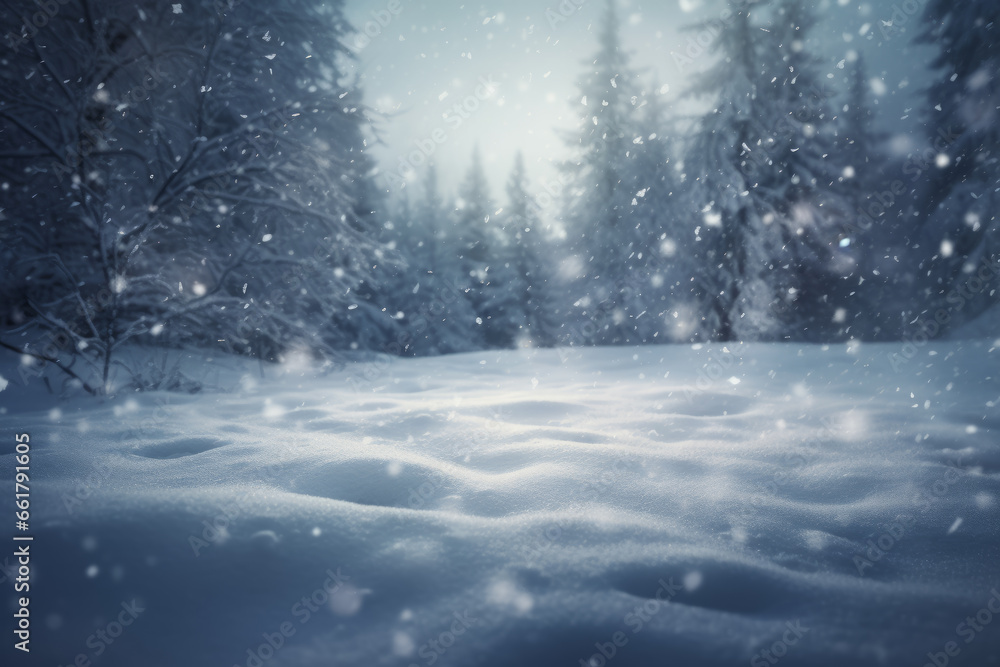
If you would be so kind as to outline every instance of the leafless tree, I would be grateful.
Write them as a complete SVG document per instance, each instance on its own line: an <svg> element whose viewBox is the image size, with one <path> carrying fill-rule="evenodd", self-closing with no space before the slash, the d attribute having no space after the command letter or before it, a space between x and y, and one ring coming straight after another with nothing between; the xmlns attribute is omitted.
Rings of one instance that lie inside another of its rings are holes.
<svg viewBox="0 0 1000 667"><path fill-rule="evenodd" d="M343 81L342 65L347 55L339 39L349 31L336 2L242 0L171 3L70 0L37 17L39 5L23 0L0 4L0 25L22 27L6 35L0 66L0 186L4 194L0 259L0 346L59 366L95 394L111 389L116 351L129 342L223 344L229 349L269 357L291 346L323 347L332 315L349 304L351 292L381 256L364 203L364 111L357 92Z"/></svg>

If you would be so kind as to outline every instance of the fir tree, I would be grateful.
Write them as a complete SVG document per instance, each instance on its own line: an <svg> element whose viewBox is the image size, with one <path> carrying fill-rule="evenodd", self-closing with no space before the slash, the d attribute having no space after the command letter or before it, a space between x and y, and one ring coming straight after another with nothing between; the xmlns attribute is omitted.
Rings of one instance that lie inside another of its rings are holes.
<svg viewBox="0 0 1000 667"><path fill-rule="evenodd" d="M463 276L461 265L462 248L454 232L455 226L450 212L446 210L438 190L437 169L431 164L425 171L420 194L409 219L400 221L396 236L398 252L406 259L406 266L397 280L396 299L397 318L403 330L396 346L400 354L424 356L474 350L482 348L482 329L475 324L476 315L469 300L467 274Z"/></svg>
<svg viewBox="0 0 1000 667"><path fill-rule="evenodd" d="M636 147L642 140L639 125L640 86L620 42L619 25L613 3L609 1L601 30L599 50L579 84L581 96L576 106L580 113L577 132L569 137L569 144L577 156L567 167L571 177L567 207L571 250L581 262L582 271L574 288L583 294L576 302L579 330L590 329L589 342L623 344L635 340L635 320L646 311L639 296L646 285L637 277L649 231L633 218L633 201L639 193L633 162L636 156Z"/></svg>
<svg viewBox="0 0 1000 667"><path fill-rule="evenodd" d="M764 3L752 3L749 10L733 2L733 18L715 44L721 59L703 78L695 92L716 95L716 107L702 119L689 159L702 200L704 255L711 272L698 278L704 292L713 296L714 327L720 340L810 336L811 331L834 317L825 280L834 280L844 270L836 265L840 232L834 222L848 206L832 186L834 162L829 157L833 136L827 99L808 60L796 53L793 44L810 24L799 2L782 3L795 11L777 14L787 25L770 33L754 28L750 11Z"/></svg>
<svg viewBox="0 0 1000 667"><path fill-rule="evenodd" d="M500 252L502 242L498 223L495 219L496 206L492 199L483 167L479 147L473 150L471 165L461 186L454 210L454 231L458 244L458 265L463 283L466 287L481 337L489 346L504 346L508 338L498 330L503 328L492 320L505 280L503 273L504 268Z"/></svg>
<svg viewBox="0 0 1000 667"><path fill-rule="evenodd" d="M502 222L506 246L507 269L510 280L506 288L509 306L513 314L508 329L513 335L515 345L548 346L554 344L558 305L552 293L552 267L548 259L552 254L543 230L538 205L530 191L522 153L518 152L506 188L508 207Z"/></svg>
<svg viewBox="0 0 1000 667"><path fill-rule="evenodd" d="M999 281L992 268L1000 254L1000 230L996 212L1000 204L1000 83L1000 41L998 37L1000 5L982 0L959 3L930 0L923 16L924 28L920 41L936 44L940 51L932 64L938 79L927 89L927 135L934 162L920 172L926 174L920 211L925 221L917 243L931 253L920 265L922 304L936 305L952 313L954 324L977 315L997 300ZM965 288L973 275L981 271L988 277L983 288L969 294ZM968 294L959 302L948 302L948 296L958 290Z"/></svg>

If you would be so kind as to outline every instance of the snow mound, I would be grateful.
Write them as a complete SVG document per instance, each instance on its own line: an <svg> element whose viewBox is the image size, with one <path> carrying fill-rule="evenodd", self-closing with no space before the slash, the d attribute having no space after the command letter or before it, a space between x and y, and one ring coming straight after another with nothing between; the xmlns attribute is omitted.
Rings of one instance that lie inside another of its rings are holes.
<svg viewBox="0 0 1000 667"><path fill-rule="evenodd" d="M798 665L922 665L953 641L963 665L997 664L1000 628L965 619L1000 602L1000 478L998 350L985 342L964 341L904 351L897 345L807 346L753 345L488 352L418 360L371 359L323 376L294 367L265 369L231 360L223 380L235 390L194 396L150 393L108 400L76 399L56 405L35 386L3 392L18 407L0 414L5 431L32 434L34 664L70 665L82 655L96 665L318 666L323 665L764 665L779 657ZM13 470L12 456L6 447L2 469Z"/></svg>

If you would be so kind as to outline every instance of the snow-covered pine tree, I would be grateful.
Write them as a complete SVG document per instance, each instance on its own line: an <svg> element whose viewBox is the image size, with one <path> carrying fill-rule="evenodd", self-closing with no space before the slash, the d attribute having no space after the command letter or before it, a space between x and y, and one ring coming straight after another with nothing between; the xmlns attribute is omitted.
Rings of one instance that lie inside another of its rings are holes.
<svg viewBox="0 0 1000 667"><path fill-rule="evenodd" d="M494 309L503 300L501 292L508 281L505 273L499 224L495 218L497 207L490 194L488 182L483 168L480 150L477 146L473 151L469 169L460 187L454 207L454 237L457 241L458 254L456 258L462 283L468 291L469 300L475 313L475 321L482 333L479 338L488 346L504 346L509 336L502 331L503 323L493 321Z"/></svg>
<svg viewBox="0 0 1000 667"><path fill-rule="evenodd" d="M476 315L468 296L468 275L462 276L460 240L456 238L454 222L451 213L447 211L440 195L436 167L430 164L425 171L416 203L410 208L411 217L394 222L396 249L405 261L405 266L396 270L395 305L402 329L392 353L419 356L468 351L482 348L482 328L475 323Z"/></svg>
<svg viewBox="0 0 1000 667"><path fill-rule="evenodd" d="M451 234L453 223L441 199L436 165L431 164L426 167L423 179L421 196L415 210L416 225L410 225L411 246L408 250L416 265L425 271L440 275L446 275L451 268L457 273L457 263L454 261L458 254L457 239Z"/></svg>
<svg viewBox="0 0 1000 667"><path fill-rule="evenodd" d="M628 311L637 313L630 323L632 330L622 337L633 344L672 341L686 341L698 338L702 331L700 316L706 301L695 288L693 278L698 269L694 217L691 213L688 193L684 192L672 156L676 149L668 131L672 124L664 106L662 86L653 83L648 89L640 92L636 127L639 134L633 139L622 185L632 192L629 219L634 246L619 294Z"/></svg>
<svg viewBox="0 0 1000 667"><path fill-rule="evenodd" d="M864 298L864 251L872 245L873 233L858 223L856 199L844 183L858 179L857 154L840 152L842 122L834 107L837 92L827 87L820 71L823 61L813 54L821 51L811 39L811 33L818 22L816 10L803 0L780 0L776 8L778 48L788 73L781 88L789 105L788 124L780 130L794 137L783 159L792 178L792 185L786 196L792 203L785 216L791 218L796 236L791 244L794 254L802 259L797 263L800 285L796 293L794 318L783 318L794 327L792 337L814 340L860 336L871 326L871 303ZM859 138L855 141L869 151L860 170L864 177L873 177L879 167L875 158L878 136L873 128L862 56L858 56L857 72L850 86L853 105L858 114L851 131Z"/></svg>
<svg viewBox="0 0 1000 667"><path fill-rule="evenodd" d="M351 207L353 214L351 218L357 231L384 244L367 267L357 267L360 278L355 285L348 287L344 295L344 302L333 310L330 324L322 339L336 350L359 349L382 352L389 351L401 332L392 303L396 294L398 271L405 263L393 244L383 243L387 235L386 225L392 225L385 191L379 190L373 160L365 153L360 153L354 158L356 170L349 177L355 197ZM341 180L348 181L345 174Z"/></svg>
<svg viewBox="0 0 1000 667"><path fill-rule="evenodd" d="M769 311L779 292L769 282L770 259L782 246L776 243L765 224L766 216L773 224L776 216L770 206L749 195L758 186L757 172L771 163L762 145L755 154L754 147L759 139L756 129L757 118L764 110L759 107L762 66L753 40L749 8L736 12L716 43L720 59L693 91L698 94L717 95L716 106L701 122L689 153L688 167L694 176L692 185L701 195L705 240L705 271L697 277L706 293L714 295L712 306L714 320L708 323L720 340L733 340L775 332L777 325Z"/></svg>
<svg viewBox="0 0 1000 667"><path fill-rule="evenodd" d="M635 169L630 163L635 159L637 142L642 140L638 111L641 88L620 41L619 24L613 0L609 0L601 27L599 49L579 83L580 96L574 105L578 117L576 130L566 138L575 158L566 165L571 180L565 205L570 250L579 261L580 273L572 287L576 299L570 332L586 332L564 343L622 344L639 342L641 335L636 332L637 320L648 311L641 301L648 284L639 277L643 272L641 254L646 250L650 232L633 213L633 201L639 194Z"/></svg>
<svg viewBox="0 0 1000 667"><path fill-rule="evenodd" d="M837 178L830 155L834 134L825 93L803 49L797 49L811 23L801 2L781 2L772 33L756 29L750 14L766 2L731 2L732 20L725 24L715 46L720 58L694 89L695 93L715 95L715 108L702 118L687 163L694 178L692 185L702 197L706 264L711 268L699 279L706 292L714 295L714 327L720 340L766 339L813 337L835 317L835 309L829 302L829 282L850 274L853 268L837 247L841 234L835 221L847 213L847 204L832 185Z"/></svg>
<svg viewBox="0 0 1000 667"><path fill-rule="evenodd" d="M504 292L510 313L506 327L514 336L512 342L517 346L545 347L553 345L558 324L558 302L552 292L553 270L550 245L544 231L538 204L531 192L522 153L518 152L506 186L508 204L500 222L505 241L504 251L507 275L511 278Z"/></svg>
<svg viewBox="0 0 1000 667"><path fill-rule="evenodd" d="M932 142L941 148L940 153L945 156L925 190L925 204L932 210L945 199L958 184L967 180L977 171L995 171L1000 143L1000 127L998 105L998 73L1000 69L1000 6L989 0L972 0L960 4L943 0L929 0L923 15L924 28L917 41L935 45L939 52L930 66L937 72L937 79L926 91L930 106L926 113L927 133Z"/></svg>
<svg viewBox="0 0 1000 667"><path fill-rule="evenodd" d="M903 273L883 265L891 258L900 256L903 251L901 246L903 210L884 211L876 196L889 188L897 177L888 175L888 164L881 147L887 136L877 126L866 59L862 53L858 53L853 61L847 64L847 90L842 112L839 116L840 126L835 157L843 169L840 179L840 189L849 203L850 210L841 241L846 254L854 256L858 270L839 287L840 296L834 298L835 302L848 304L835 318L841 329L832 332L839 337L848 336L876 340L892 336L898 324L900 304L912 296L912 289L895 284Z"/></svg>
<svg viewBox="0 0 1000 667"><path fill-rule="evenodd" d="M923 171L923 194L920 211L925 221L919 243L933 254L921 263L925 316L915 325L921 328L928 312L943 308L953 316L953 324L970 319L1000 299L1000 280L995 269L1000 252L1000 226L996 220L1000 199L1000 59L1000 7L994 2L980 0L958 3L929 0L923 16L924 29L918 39L940 50L931 65L938 79L927 89L926 127L929 144L936 157Z"/></svg>
<svg viewBox="0 0 1000 667"><path fill-rule="evenodd" d="M406 312L401 308L411 306L407 298L416 283L417 270L413 268L413 259L424 241L423 236L418 236L414 229L416 216L414 212L409 189L405 188L386 196L387 215L383 223L379 240L391 254L381 263L383 271L379 289L383 294L387 314L396 321L395 335L384 343L379 351L394 356L413 354L406 347L412 343L403 324ZM382 180L376 177L375 182L380 185Z"/></svg>
<svg viewBox="0 0 1000 667"><path fill-rule="evenodd" d="M845 181L851 183L853 191L865 191L873 178L878 177L882 166L879 162L879 144L884 138L881 132L877 130L875 124L876 114L872 105L871 88L866 61L864 54L858 53L855 58L848 66L848 89L843 111L840 115L841 126L838 150L839 159L846 164ZM862 198L855 195L856 200L860 202Z"/></svg>
<svg viewBox="0 0 1000 667"><path fill-rule="evenodd" d="M832 106L836 93L825 85L826 80L820 73L821 60L814 55L818 50L809 37L817 22L816 11L802 0L779 0L775 8L776 42L762 39L765 56L773 54L777 62L764 68L780 73L774 81L779 106L775 114L785 121L769 134L779 170L775 175L778 192L783 188L784 206L780 199L777 208L790 234L784 247L790 256L786 268L795 275L794 295L784 303L790 307L783 312L779 301L777 313L788 330L785 337L824 340L849 336L856 317L862 316L868 308L855 289L861 280L858 251L865 246L867 239L854 222L853 201L842 187L846 162L838 150L840 121Z"/></svg>

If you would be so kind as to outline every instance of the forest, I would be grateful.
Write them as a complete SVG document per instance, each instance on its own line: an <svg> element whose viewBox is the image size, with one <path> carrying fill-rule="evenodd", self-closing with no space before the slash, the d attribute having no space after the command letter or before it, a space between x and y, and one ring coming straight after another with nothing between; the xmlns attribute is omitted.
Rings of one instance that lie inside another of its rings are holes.
<svg viewBox="0 0 1000 667"><path fill-rule="evenodd" d="M333 361L354 350L404 357L486 349L743 341L901 341L941 337L988 310L998 300L998 94L994 74L1000 66L996 3L927 1L913 39L937 49L919 109L926 142L907 152L895 151L872 101L871 73L855 51L834 66L843 76L833 82L828 65L803 46L819 20L803 0L734 0L716 19L686 27L712 56L712 65L672 91L633 66L613 1L594 29L593 50L581 64L577 98L568 102L576 123L562 129L569 154L556 181L534 180L523 158L513 164L503 193L490 192L478 148L470 145L468 173L456 189L438 183L432 135L399 164L381 164L371 155L382 119L366 105L363 89L346 74L356 33L337 1L204 0L180 3L17 0L0 7L4 46L0 74L0 346L23 357L22 374L55 366L90 394L154 382L143 369L120 362L122 348L203 349L275 360L294 351ZM677 101L693 101L706 110L694 116L674 112Z"/></svg>
<svg viewBox="0 0 1000 667"><path fill-rule="evenodd" d="M0 468L2 667L734 667L979 667L1000 665L1000 54L1000 1L965 0L0 0Z"/></svg>

